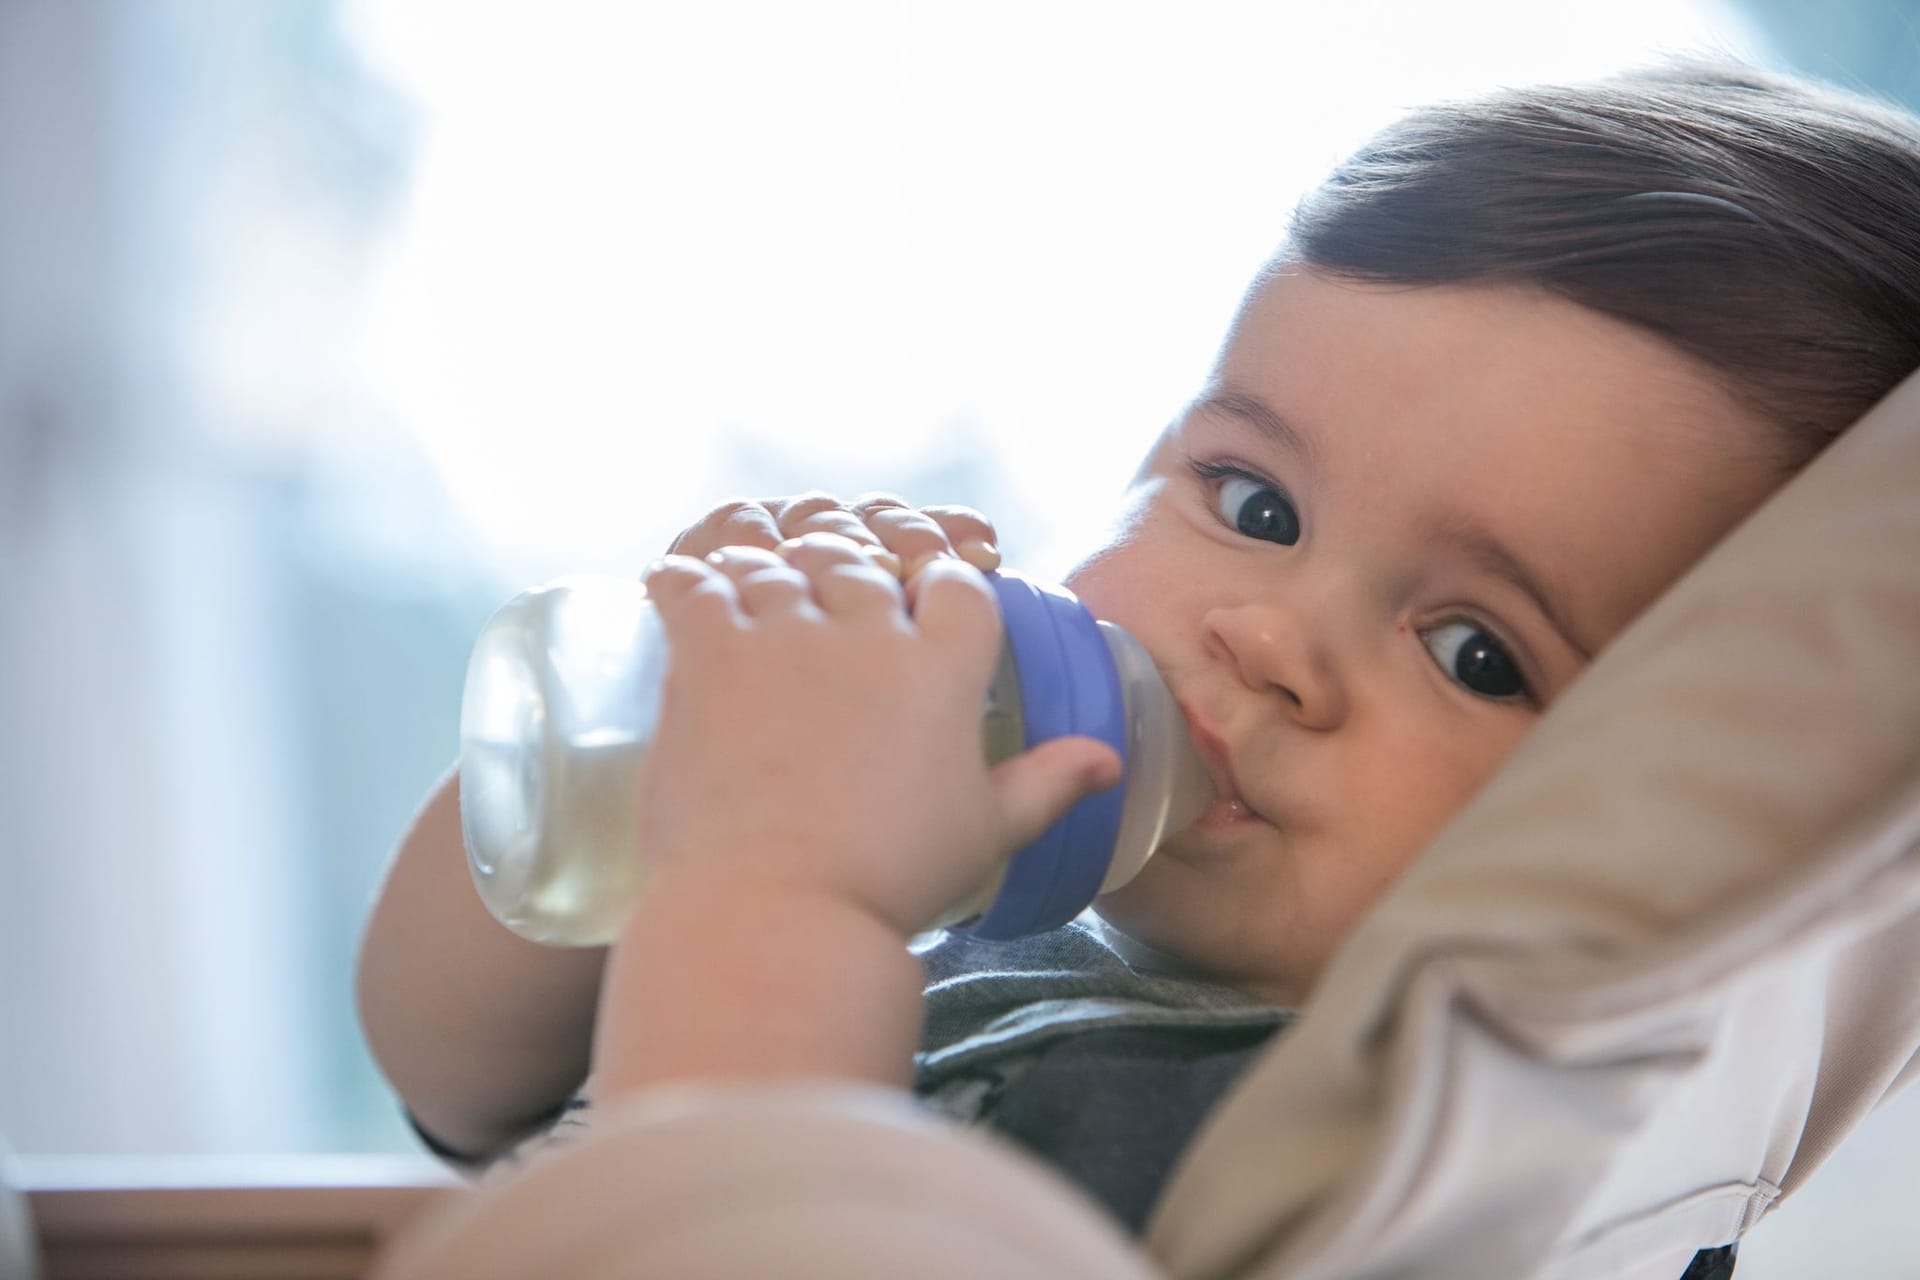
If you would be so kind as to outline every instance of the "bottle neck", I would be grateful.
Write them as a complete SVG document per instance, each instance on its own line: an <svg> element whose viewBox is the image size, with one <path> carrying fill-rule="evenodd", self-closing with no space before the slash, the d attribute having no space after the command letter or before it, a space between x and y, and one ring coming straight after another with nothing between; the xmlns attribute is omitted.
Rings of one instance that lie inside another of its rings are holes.
<svg viewBox="0 0 1920 1280"><path fill-rule="evenodd" d="M1120 833L1100 891L1104 893L1120 887L1137 875L1163 839L1196 820L1218 797L1203 762L1192 745L1185 714L1172 695L1144 647L1123 628L1103 620L1097 624L1115 664L1127 710L1129 757Z"/></svg>

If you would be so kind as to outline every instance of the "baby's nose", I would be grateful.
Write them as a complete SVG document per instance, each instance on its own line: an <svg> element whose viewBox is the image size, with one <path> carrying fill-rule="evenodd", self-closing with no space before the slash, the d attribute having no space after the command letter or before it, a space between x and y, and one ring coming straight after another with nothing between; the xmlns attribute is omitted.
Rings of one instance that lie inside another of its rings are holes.
<svg viewBox="0 0 1920 1280"><path fill-rule="evenodd" d="M1327 644L1295 610L1264 602L1218 607L1206 613L1204 623L1209 654L1232 665L1244 685L1257 693L1275 695L1286 712L1305 727L1323 730L1335 728L1347 715L1345 690Z"/></svg>

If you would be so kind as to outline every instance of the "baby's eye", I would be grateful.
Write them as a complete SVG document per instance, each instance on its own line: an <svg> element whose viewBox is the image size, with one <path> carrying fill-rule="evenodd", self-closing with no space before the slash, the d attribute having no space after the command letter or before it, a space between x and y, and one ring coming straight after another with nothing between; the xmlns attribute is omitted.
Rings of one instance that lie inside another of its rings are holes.
<svg viewBox="0 0 1920 1280"><path fill-rule="evenodd" d="M1227 476L1217 492L1216 501L1222 513L1242 534L1284 545L1292 545L1298 542L1302 530L1299 514L1289 499L1269 485L1264 485L1245 475L1233 474Z"/></svg>
<svg viewBox="0 0 1920 1280"><path fill-rule="evenodd" d="M1466 622L1450 622L1422 633L1423 642L1440 667L1465 688L1486 698L1501 700L1515 699L1528 694L1526 682L1517 664L1500 642L1483 629Z"/></svg>

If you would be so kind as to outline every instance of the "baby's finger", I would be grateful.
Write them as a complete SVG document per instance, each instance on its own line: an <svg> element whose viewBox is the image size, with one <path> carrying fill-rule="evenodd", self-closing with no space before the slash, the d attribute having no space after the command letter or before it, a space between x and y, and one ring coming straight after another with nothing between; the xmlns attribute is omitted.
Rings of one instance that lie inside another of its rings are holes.
<svg viewBox="0 0 1920 1280"><path fill-rule="evenodd" d="M705 562L731 582L739 599L741 611L749 618L765 621L813 612L811 587L806 574L777 552L757 547L729 546L708 554Z"/></svg>
<svg viewBox="0 0 1920 1280"><path fill-rule="evenodd" d="M922 512L938 524L960 557L984 572L991 572L1000 567L1001 559L997 545L997 533L991 521L973 508L956 504L938 504L921 508Z"/></svg>
<svg viewBox="0 0 1920 1280"><path fill-rule="evenodd" d="M905 599L898 580L892 571L875 563L873 551L835 534L815 533L782 544L782 553L795 568L808 576L815 599L827 613L837 615L889 611L904 615Z"/></svg>
<svg viewBox="0 0 1920 1280"><path fill-rule="evenodd" d="M746 625L732 580L700 559L672 553L649 566L642 576L646 591L670 637L696 631L709 634Z"/></svg>
<svg viewBox="0 0 1920 1280"><path fill-rule="evenodd" d="M960 652L976 655L983 665L981 688L985 687L984 672L998 656L1002 625L994 592L980 572L960 559L944 557L931 561L904 585L907 604L917 628L938 643L955 646Z"/></svg>
<svg viewBox="0 0 1920 1280"><path fill-rule="evenodd" d="M908 507L912 505L899 495L890 491L873 490L861 494L852 502L848 504L849 509L864 516L873 509L887 507Z"/></svg>
<svg viewBox="0 0 1920 1280"><path fill-rule="evenodd" d="M886 549L863 527L863 538L856 539L837 532L817 530L784 540L775 550L790 559L795 548L811 546L831 547L844 556L855 556L867 563L875 565L897 578L901 575L899 558Z"/></svg>
<svg viewBox="0 0 1920 1280"><path fill-rule="evenodd" d="M1051 739L997 766L992 774L1006 845L1018 848L1037 838L1080 798L1116 785L1124 774L1124 764L1112 747L1095 737L1070 736Z"/></svg>
<svg viewBox="0 0 1920 1280"><path fill-rule="evenodd" d="M902 578L909 578L932 558L956 554L954 547L939 524L919 510L903 505L867 505L862 512L868 527L875 533L888 551L897 558Z"/></svg>
<svg viewBox="0 0 1920 1280"><path fill-rule="evenodd" d="M759 501L736 499L721 504L678 535L670 546L668 553L700 558L724 546L755 546L772 550L782 539L775 513Z"/></svg>
<svg viewBox="0 0 1920 1280"><path fill-rule="evenodd" d="M836 534L879 552L886 551L880 539L871 531L861 517L831 495L815 492L770 504L774 509L783 538L789 540L815 533Z"/></svg>

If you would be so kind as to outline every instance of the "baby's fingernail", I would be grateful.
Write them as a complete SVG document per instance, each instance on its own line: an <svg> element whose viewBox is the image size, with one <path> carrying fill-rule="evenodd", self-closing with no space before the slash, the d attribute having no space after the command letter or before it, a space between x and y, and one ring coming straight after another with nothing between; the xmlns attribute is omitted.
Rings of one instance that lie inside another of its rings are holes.
<svg viewBox="0 0 1920 1280"><path fill-rule="evenodd" d="M979 538L970 538L962 541L957 549L960 557L976 567L985 570L997 568L1000 563L1000 554L996 546L992 542Z"/></svg>
<svg viewBox="0 0 1920 1280"><path fill-rule="evenodd" d="M902 564L900 558L895 554L884 549L875 547L868 550L869 555L878 565L897 577L902 576Z"/></svg>

